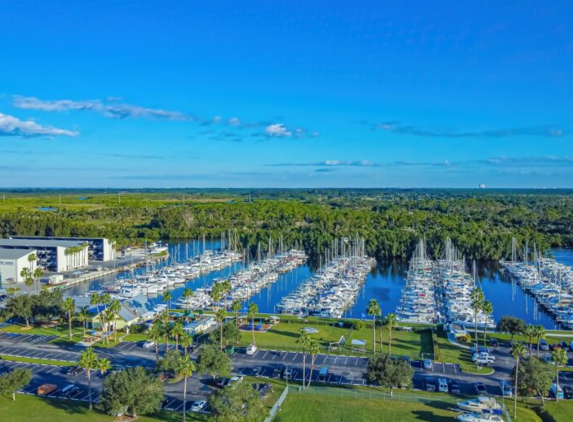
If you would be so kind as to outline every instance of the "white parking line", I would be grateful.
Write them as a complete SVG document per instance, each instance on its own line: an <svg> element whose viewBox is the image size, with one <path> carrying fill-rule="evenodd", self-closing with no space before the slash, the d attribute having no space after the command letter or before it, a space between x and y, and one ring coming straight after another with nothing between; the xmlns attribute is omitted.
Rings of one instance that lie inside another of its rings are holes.
<svg viewBox="0 0 573 422"><path fill-rule="evenodd" d="M293 357L292 361L294 361L296 358L298 354L298 352L296 352Z"/></svg>
<svg viewBox="0 0 573 422"><path fill-rule="evenodd" d="M269 352L268 349L262 357L262 359L266 359L265 358Z"/></svg>
<svg viewBox="0 0 573 422"><path fill-rule="evenodd" d="M282 360L284 361L285 359L289 354L288 352L286 353L285 353Z"/></svg>

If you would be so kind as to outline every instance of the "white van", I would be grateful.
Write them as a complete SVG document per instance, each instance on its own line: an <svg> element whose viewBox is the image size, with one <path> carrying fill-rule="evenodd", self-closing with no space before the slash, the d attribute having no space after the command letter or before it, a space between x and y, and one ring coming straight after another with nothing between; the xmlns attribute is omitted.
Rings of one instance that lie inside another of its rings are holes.
<svg viewBox="0 0 573 422"><path fill-rule="evenodd" d="M448 393L449 389L447 380L444 378L438 378L438 391L444 393Z"/></svg>
<svg viewBox="0 0 573 422"><path fill-rule="evenodd" d="M255 344L251 344L247 347L246 352L246 354L249 355L253 355L255 354L257 350L257 346Z"/></svg>

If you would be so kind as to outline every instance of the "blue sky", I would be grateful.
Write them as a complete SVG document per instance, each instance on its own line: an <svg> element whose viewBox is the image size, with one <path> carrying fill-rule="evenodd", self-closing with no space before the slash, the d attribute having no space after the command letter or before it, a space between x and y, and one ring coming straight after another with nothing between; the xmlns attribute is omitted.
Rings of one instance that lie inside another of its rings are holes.
<svg viewBox="0 0 573 422"><path fill-rule="evenodd" d="M121 1L7 0L0 3L0 166L0 187L472 187L484 182L489 187L573 187L573 5L568 1L402 1L398 2L298 1Z"/></svg>

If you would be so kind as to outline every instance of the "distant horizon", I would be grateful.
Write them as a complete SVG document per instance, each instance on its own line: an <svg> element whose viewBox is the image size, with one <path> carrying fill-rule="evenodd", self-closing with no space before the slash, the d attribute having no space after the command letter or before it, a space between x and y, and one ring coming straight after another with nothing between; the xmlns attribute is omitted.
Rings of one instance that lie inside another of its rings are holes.
<svg viewBox="0 0 573 422"><path fill-rule="evenodd" d="M71 0L19 0L0 5L0 37L11 42L4 43L0 103L0 185L8 186L148 188L318 188L323 187L472 188L483 183L488 188L517 188L573 189L573 47L572 9L569 1L452 2L415 0L390 4L368 1L353 4L340 0L325 2L267 2L263 0L185 2L180 0L77 3Z"/></svg>

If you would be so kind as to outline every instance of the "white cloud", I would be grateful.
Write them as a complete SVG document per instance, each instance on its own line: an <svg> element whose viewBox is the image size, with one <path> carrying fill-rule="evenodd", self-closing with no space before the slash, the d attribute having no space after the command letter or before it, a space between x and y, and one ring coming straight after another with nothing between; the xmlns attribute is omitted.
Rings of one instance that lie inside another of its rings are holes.
<svg viewBox="0 0 573 422"><path fill-rule="evenodd" d="M228 120L228 123L233 126L239 126L240 124L240 119L233 117Z"/></svg>
<svg viewBox="0 0 573 422"><path fill-rule="evenodd" d="M77 136L78 132L40 125L33 121L29 120L23 121L13 116L0 113L0 135L5 136L19 136L23 137L46 136Z"/></svg>
<svg viewBox="0 0 573 422"><path fill-rule="evenodd" d="M266 134L271 137L287 137L292 135L292 132L289 131L284 124L271 124L267 126L266 125L265 130Z"/></svg>
<svg viewBox="0 0 573 422"><path fill-rule="evenodd" d="M58 112L70 110L93 111L100 113L107 117L120 118L134 117L135 118L148 118L172 120L193 120L193 117L184 113L159 109L148 108L127 104L116 104L117 98L107 99L108 102L114 102L110 104L105 103L100 100L84 100L80 101L68 100L42 100L35 97L29 97L15 96L13 100L13 105L18 108L46 111L54 111Z"/></svg>

